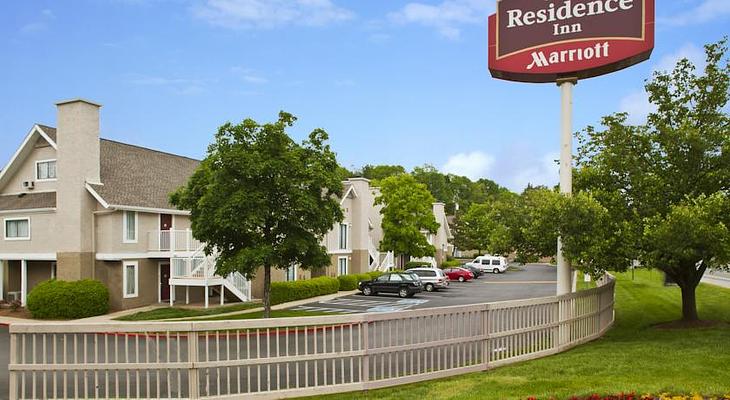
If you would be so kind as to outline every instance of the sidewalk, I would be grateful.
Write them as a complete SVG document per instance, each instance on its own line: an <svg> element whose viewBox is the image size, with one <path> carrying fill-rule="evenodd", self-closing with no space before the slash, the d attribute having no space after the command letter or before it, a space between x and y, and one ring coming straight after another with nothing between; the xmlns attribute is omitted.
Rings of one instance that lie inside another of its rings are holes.
<svg viewBox="0 0 730 400"><path fill-rule="evenodd" d="M722 272L718 272L711 274L705 274L702 279L701 282L710 284L730 289L730 274Z"/></svg>

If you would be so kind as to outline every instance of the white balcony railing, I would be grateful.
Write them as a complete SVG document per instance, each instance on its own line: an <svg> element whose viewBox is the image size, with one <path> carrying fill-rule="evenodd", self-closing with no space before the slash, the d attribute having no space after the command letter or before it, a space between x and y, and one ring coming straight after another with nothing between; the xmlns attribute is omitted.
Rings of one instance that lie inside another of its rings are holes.
<svg viewBox="0 0 730 400"><path fill-rule="evenodd" d="M165 231L152 231L148 232L148 251L165 252L186 252L195 251L203 244L192 236L192 230L169 230Z"/></svg>

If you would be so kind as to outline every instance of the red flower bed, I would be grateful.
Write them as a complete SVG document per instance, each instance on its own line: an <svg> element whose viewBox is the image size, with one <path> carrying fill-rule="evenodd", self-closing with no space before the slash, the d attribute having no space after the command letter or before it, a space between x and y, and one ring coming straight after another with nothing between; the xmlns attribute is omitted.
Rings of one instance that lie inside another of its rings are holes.
<svg viewBox="0 0 730 400"><path fill-rule="evenodd" d="M730 395L718 396L704 396L696 394L690 395L674 395L665 393L658 395L647 394L641 395L634 393L621 393L616 395L603 395L595 394L587 396L573 396L566 399L569 400L730 400ZM534 396L527 399L528 400L541 400ZM549 399L543 399L546 400L559 400L554 397L550 397Z"/></svg>

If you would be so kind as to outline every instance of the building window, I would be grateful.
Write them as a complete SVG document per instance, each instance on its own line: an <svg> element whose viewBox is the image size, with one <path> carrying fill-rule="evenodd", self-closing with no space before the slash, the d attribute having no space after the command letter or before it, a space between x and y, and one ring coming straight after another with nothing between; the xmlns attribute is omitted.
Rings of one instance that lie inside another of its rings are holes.
<svg viewBox="0 0 730 400"><path fill-rule="evenodd" d="M57 264L56 262L52 262L51 265L51 279L56 279L57 277Z"/></svg>
<svg viewBox="0 0 730 400"><path fill-rule="evenodd" d="M348 258L346 257L339 257L338 260L338 275L340 276L349 274L348 273Z"/></svg>
<svg viewBox="0 0 730 400"><path fill-rule="evenodd" d="M292 265L286 269L286 281L296 281L297 277L297 267L296 265Z"/></svg>
<svg viewBox="0 0 730 400"><path fill-rule="evenodd" d="M348 249L348 226L345 222L340 224L339 237L339 249Z"/></svg>
<svg viewBox="0 0 730 400"><path fill-rule="evenodd" d="M30 240L30 218L15 218L11 219L4 219L4 236L6 240Z"/></svg>
<svg viewBox="0 0 730 400"><path fill-rule="evenodd" d="M137 212L131 211L124 211L123 218L123 243L137 243L137 234L138 216Z"/></svg>
<svg viewBox="0 0 730 400"><path fill-rule="evenodd" d="M36 180L39 181L50 180L54 180L57 178L56 169L56 160L45 160L41 161L36 161Z"/></svg>
<svg viewBox="0 0 730 400"><path fill-rule="evenodd" d="M139 265L137 261L124 261L123 264L123 298L132 298L138 296L138 273Z"/></svg>

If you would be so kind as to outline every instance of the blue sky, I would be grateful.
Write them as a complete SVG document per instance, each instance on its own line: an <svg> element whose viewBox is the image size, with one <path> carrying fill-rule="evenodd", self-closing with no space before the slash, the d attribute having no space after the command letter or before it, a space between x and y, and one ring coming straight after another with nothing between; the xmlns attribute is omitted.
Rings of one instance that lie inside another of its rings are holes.
<svg viewBox="0 0 730 400"><path fill-rule="evenodd" d="M494 9L495 0L360 0L113 0L33 1L1 1L0 5L0 89L0 164L5 165L34 122L55 125L55 101L79 96L102 103L102 137L200 158L220 123L250 118L271 122L282 109L300 117L291 134L301 140L314 127L326 128L342 165L352 168L366 164L397 163L410 167L429 163L445 171L490 179L517 191L528 183L549 184L557 183L557 168L553 163L559 148L559 91L555 85L510 83L492 79L487 70L486 18ZM650 61L617 73L580 82L575 91L575 129L597 122L602 115L621 110L632 112L632 120L640 121L649 108L642 90L644 80L654 70L671 66L680 56L702 61L702 45L730 34L730 0L657 0L657 44Z"/></svg>

